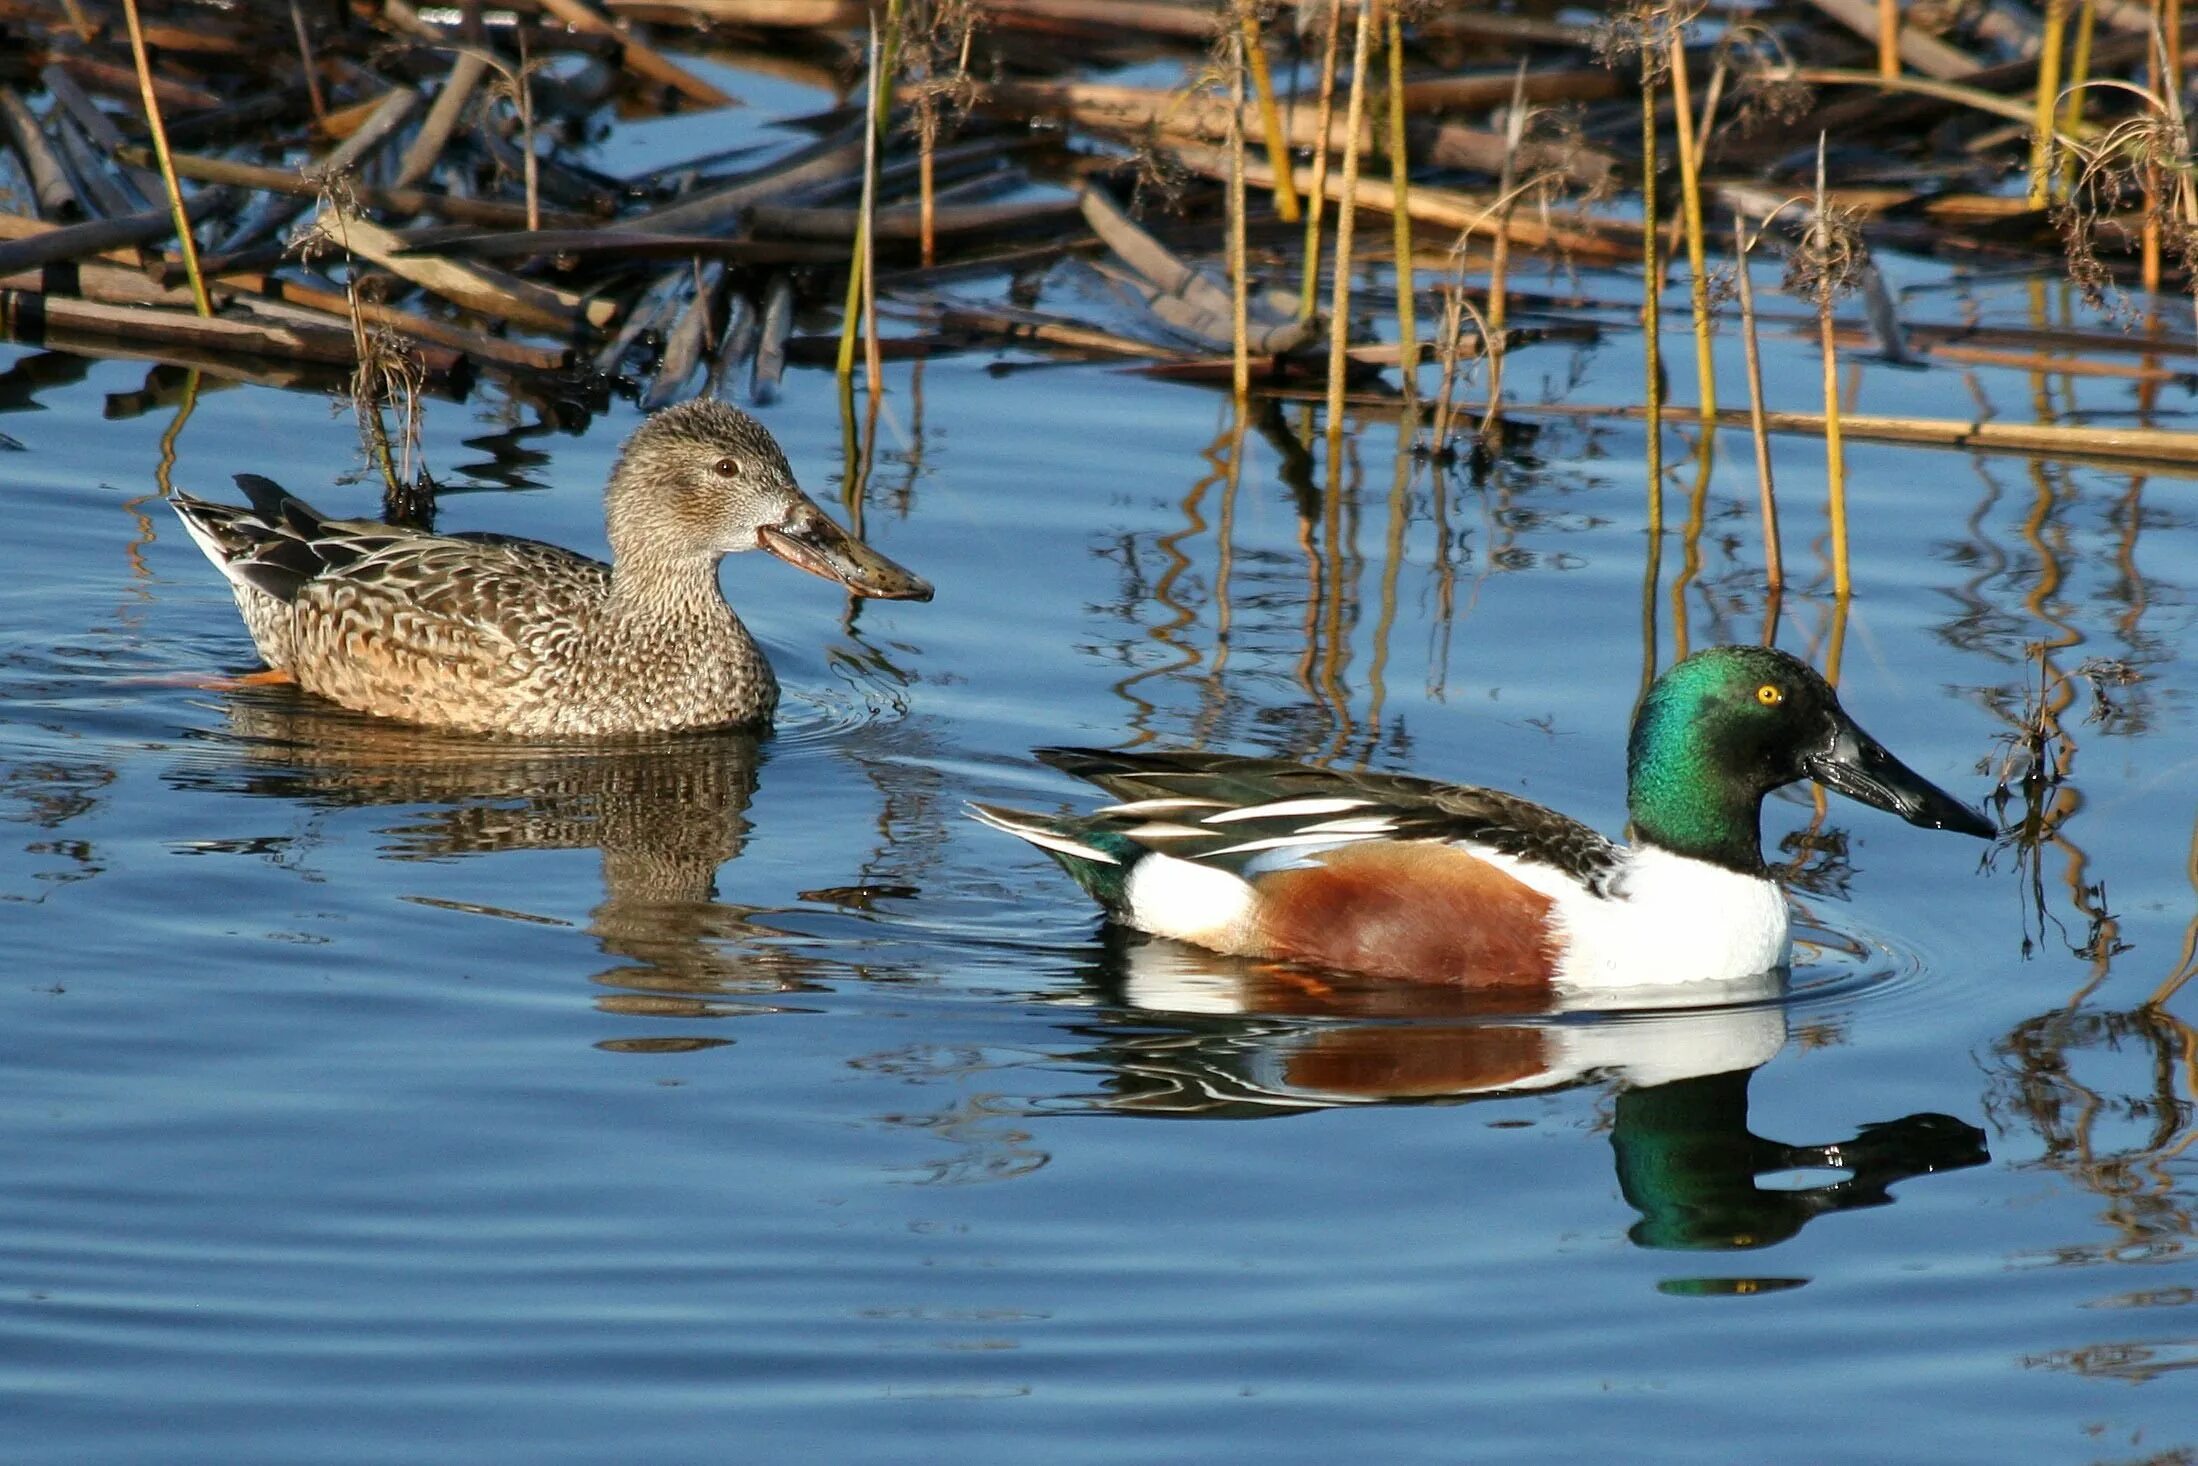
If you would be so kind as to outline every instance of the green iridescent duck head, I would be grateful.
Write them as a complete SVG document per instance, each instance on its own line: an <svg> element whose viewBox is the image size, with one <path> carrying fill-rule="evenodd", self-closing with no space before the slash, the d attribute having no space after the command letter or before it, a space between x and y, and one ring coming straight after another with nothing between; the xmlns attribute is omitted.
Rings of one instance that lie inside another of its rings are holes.
<svg viewBox="0 0 2198 1466"><path fill-rule="evenodd" d="M1825 679L1801 661L1774 648L1725 645L1678 661L1655 681L1636 714L1628 744L1629 815L1634 839L1750 874L1763 870L1759 826L1761 800L1769 792L1805 777L1920 826L1991 838L1996 828L1988 819L1908 768L1855 723Z"/></svg>

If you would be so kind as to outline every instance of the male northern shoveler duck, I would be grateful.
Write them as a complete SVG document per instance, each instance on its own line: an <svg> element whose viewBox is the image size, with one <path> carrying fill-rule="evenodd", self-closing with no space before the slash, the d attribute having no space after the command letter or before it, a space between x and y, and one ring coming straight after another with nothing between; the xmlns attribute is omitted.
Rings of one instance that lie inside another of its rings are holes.
<svg viewBox="0 0 2198 1466"><path fill-rule="evenodd" d="M196 542L229 580L247 627L273 674L354 710L463 731L551 738L627 735L768 722L776 706L778 685L762 652L722 595L716 567L725 554L760 548L867 597L929 599L931 586L841 530L798 486L781 449L760 422L721 402L697 399L651 416L625 443L606 489L606 518L613 565L540 541L492 534L439 535L368 521L332 521L263 477L239 475L249 508L175 494L171 501Z"/></svg>
<svg viewBox="0 0 2198 1466"><path fill-rule="evenodd" d="M1093 782L1121 802L1082 816L1045 816L978 804L976 818L1046 849L1116 920L1232 955L1302 962L1381 977L1600 992L1685 982L1732 982L1783 967L1789 954L1785 895L1762 861L1758 819L1765 794L1805 777L1918 825L1990 838L1993 824L1898 761L1854 722L1821 675L1776 649L1729 645L1682 659L1656 680L1634 718L1628 749L1629 844L1618 844L1567 816L1504 792L1382 773L1353 773L1222 754L1040 750L1044 762Z"/></svg>

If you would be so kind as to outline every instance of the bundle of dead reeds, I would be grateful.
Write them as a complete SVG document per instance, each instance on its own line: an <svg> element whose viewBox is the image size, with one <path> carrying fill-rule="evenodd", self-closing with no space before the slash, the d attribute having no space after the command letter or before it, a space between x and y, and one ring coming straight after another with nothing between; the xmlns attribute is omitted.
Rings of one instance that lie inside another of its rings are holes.
<svg viewBox="0 0 2198 1466"><path fill-rule="evenodd" d="M1476 414L1457 410L1476 359L1622 323L1625 313L1542 307L1508 278L1530 258L1646 268L1640 308L1655 303L1668 267L1688 272L1697 373L1690 412L1706 433L1727 429L1712 371L1716 213L1790 253L1822 252L1835 217L1861 252L1873 241L1983 261L2052 265L2070 250L2095 293L2187 285L2198 219L2178 91L2182 44L2198 31L2173 5L2001 4L1963 30L1928 34L1869 0L1824 0L1713 34L1681 3L1620 6L1600 28L1403 0L880 0L521 0L438 26L405 3L215 7L174 0L75 0L63 6L0 3L0 125L28 206L0 216L0 328L18 336L132 343L131 350L244 373L271 359L344 369L404 357L427 387L455 391L480 370L565 398L590 371L663 401L745 369L753 395L772 395L785 362L865 356L873 391L886 357L1012 343L1050 352L1144 359L1167 375L1286 395L1324 384L1330 438L1368 405L1415 420L1493 428L1505 406L1493 367ZM718 62L802 69L846 103L800 123L811 140L769 158L717 153L623 177L586 167L572 143L610 116L735 105ZM951 287L1072 257L1085 258L1129 313L1045 310ZM1099 65L1166 54L1183 57L1185 85L1170 91L1094 80ZM1901 326L1863 276L1880 348L1954 353ZM1442 310L1421 309L1421 241L1447 246ZM838 308L843 346L792 337L802 307ZM1847 335L1825 289L1803 289L1827 354ZM1641 410L1661 420L1662 358L1652 352ZM1820 188L1794 165L1834 138ZM2153 332L2146 350L2188 352L2189 337ZM1819 416L1828 438L1841 428L1836 393Z"/></svg>

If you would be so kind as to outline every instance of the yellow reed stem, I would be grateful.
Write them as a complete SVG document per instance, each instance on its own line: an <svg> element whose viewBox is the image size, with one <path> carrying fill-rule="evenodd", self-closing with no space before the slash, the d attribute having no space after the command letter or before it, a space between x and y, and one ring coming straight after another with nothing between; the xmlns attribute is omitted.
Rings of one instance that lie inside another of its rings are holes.
<svg viewBox="0 0 2198 1466"><path fill-rule="evenodd" d="M1656 59L1645 50L1642 56L1642 205L1643 281L1642 316L1645 348L1645 399L1648 425L1646 448L1652 539L1660 538L1662 478L1662 368L1660 354L1660 312L1658 295L1657 188L1658 142L1656 128Z"/></svg>
<svg viewBox="0 0 2198 1466"><path fill-rule="evenodd" d="M932 127L926 126L921 130L919 138L919 179L920 259L922 266L927 269L935 265L935 207L934 133Z"/></svg>
<svg viewBox="0 0 2198 1466"><path fill-rule="evenodd" d="M1260 109L1270 163L1274 170L1273 196L1277 215L1284 223L1297 223L1300 217L1300 209L1293 183L1294 169L1289 166L1290 151L1263 46L1256 10L1251 4L1240 6L1241 33L1238 39Z"/></svg>
<svg viewBox="0 0 2198 1466"><path fill-rule="evenodd" d="M2062 107L2061 131L2072 136L2080 135L2085 105L2096 23L2096 0L2082 0L2077 26L2077 34L2070 61L2066 97ZM2078 171L2078 158L2071 150L2063 162L2061 193L2065 197L2072 193Z"/></svg>
<svg viewBox="0 0 2198 1466"><path fill-rule="evenodd" d="M1487 437L1494 433L1501 418L1503 378L1508 344L1506 325L1508 298L1508 266L1511 242L1508 225L1512 207L1507 188L1505 200L1500 207L1498 229L1493 239L1486 313L1482 324L1484 353L1488 361L1487 406L1480 425L1481 436ZM1511 165L1507 158L1505 177L1510 177Z"/></svg>
<svg viewBox="0 0 2198 1466"><path fill-rule="evenodd" d="M1828 272L1816 288L1821 350L1830 527L1835 595L1843 600L1850 592L1843 444L1841 432L1836 347L1832 307L1833 282ZM1813 230L1829 233L1824 137L1820 134Z"/></svg>
<svg viewBox="0 0 2198 1466"><path fill-rule="evenodd" d="M1399 6L1391 0L1386 9L1386 44L1388 68L1388 144L1394 205L1392 209L1401 381L1408 418L1416 415L1415 405L1419 348L1416 329L1416 282L1405 123L1403 39Z"/></svg>
<svg viewBox="0 0 2198 1466"><path fill-rule="evenodd" d="M850 262L850 276L843 306L842 332L835 370L840 379L851 381L857 332L863 328L866 301L872 300L871 276L878 140L889 108L890 82L880 30L874 16L869 28L869 79L863 192ZM870 339L865 351L869 390L875 394L880 388L879 373L873 364L877 358L874 321L869 326ZM901 12L901 0L889 0L885 25L888 35L897 35Z"/></svg>
<svg viewBox="0 0 2198 1466"><path fill-rule="evenodd" d="M1234 33L1231 49L1228 144L1230 162L1227 193L1227 248L1232 289L1233 390L1240 410L1249 393L1248 296L1248 266L1246 240L1247 201L1243 118L1248 47L1257 40L1247 11L1247 25ZM1293 171L1278 165L1278 177Z"/></svg>
<svg viewBox="0 0 2198 1466"><path fill-rule="evenodd" d="M1481 324L1484 352L1488 361L1487 407L1479 427L1484 439L1497 432L1501 417L1501 398L1507 351L1508 268L1511 240L1510 224L1517 188L1517 159L1526 125L1525 82L1528 64L1523 58L1517 68L1507 121L1505 158L1499 176L1497 225L1492 246L1486 316Z"/></svg>
<svg viewBox="0 0 2198 1466"><path fill-rule="evenodd" d="M203 317L212 317L213 307L202 275L190 221L180 189L152 81L152 75L136 0L124 0L124 8L140 90L154 151L161 170L176 227L178 241L196 310Z"/></svg>
<svg viewBox="0 0 2198 1466"><path fill-rule="evenodd" d="M2159 219L2162 180L2158 166L2148 162L2143 173L2143 220L2140 233L2141 284L2147 295L2157 295L2161 285L2161 231ZM2145 89L2155 100L2162 96L2167 68L2163 26L2163 0L2150 0L2153 42L2146 51Z"/></svg>
<svg viewBox="0 0 2198 1466"><path fill-rule="evenodd" d="M1322 59L1310 184L1306 215L1306 235L1300 301L1301 318L1310 321L1314 315L1321 251L1321 237L1329 150L1327 141L1332 119L1334 74L1337 60L1342 0L1330 0Z"/></svg>
<svg viewBox="0 0 2198 1466"><path fill-rule="evenodd" d="M1760 494L1760 510L1763 528L1766 582L1774 603L1783 588L1782 550L1769 445L1749 254L1753 242L1746 233L1744 221L1736 212L1734 220L1737 258L1736 280L1741 311L1750 402L1750 422Z"/></svg>
<svg viewBox="0 0 2198 1466"><path fill-rule="evenodd" d="M1371 0L1358 0L1352 72L1346 112L1347 124L1341 195L1338 206L1331 312L1330 355L1328 375L1326 437L1328 458L1332 477L1340 464L1353 228L1359 168L1359 142L1364 123L1364 96L1371 30Z"/></svg>
<svg viewBox="0 0 2198 1466"><path fill-rule="evenodd" d="M1900 20L1897 0L1878 0L1878 52L1879 74L1886 78L1896 78L1900 73L1899 46Z"/></svg>
<svg viewBox="0 0 2198 1466"><path fill-rule="evenodd" d="M2056 107L2060 87L2068 0L2047 0L2035 96L2028 207L2042 210L2051 200L2051 167Z"/></svg>
<svg viewBox="0 0 2198 1466"><path fill-rule="evenodd" d="M1682 208L1690 272L1690 302L1697 360L1699 411L1705 430L1714 425L1717 409L1712 335L1713 331L1694 125L1681 33L1675 30L1669 40L1682 191Z"/></svg>

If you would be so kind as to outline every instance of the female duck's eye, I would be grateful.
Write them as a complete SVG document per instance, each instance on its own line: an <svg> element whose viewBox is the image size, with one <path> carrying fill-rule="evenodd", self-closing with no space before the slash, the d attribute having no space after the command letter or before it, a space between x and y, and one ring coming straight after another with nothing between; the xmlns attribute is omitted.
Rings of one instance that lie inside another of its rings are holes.
<svg viewBox="0 0 2198 1466"><path fill-rule="evenodd" d="M713 464L713 470L717 475L727 478L737 477L739 469L736 460L731 457L722 457Z"/></svg>
<svg viewBox="0 0 2198 1466"><path fill-rule="evenodd" d="M1766 683L1757 687L1755 695L1758 702L1767 707L1776 707L1784 701L1783 690L1775 684Z"/></svg>

